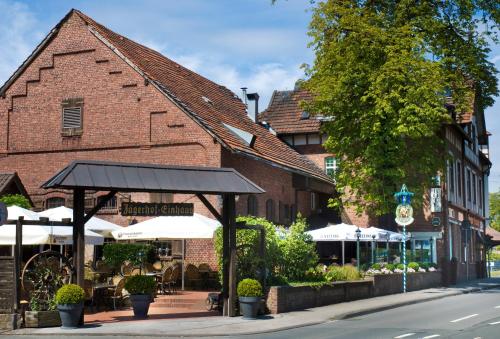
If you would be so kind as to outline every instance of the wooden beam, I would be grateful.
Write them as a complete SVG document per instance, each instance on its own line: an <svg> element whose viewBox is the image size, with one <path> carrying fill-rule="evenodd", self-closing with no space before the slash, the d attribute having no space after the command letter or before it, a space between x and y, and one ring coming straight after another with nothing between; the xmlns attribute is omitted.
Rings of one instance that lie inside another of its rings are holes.
<svg viewBox="0 0 500 339"><path fill-rule="evenodd" d="M223 277L222 282L223 312L223 316L229 316L229 256L229 223L228 202L227 195L225 194L222 196L223 200L222 220L223 234L222 269Z"/></svg>
<svg viewBox="0 0 500 339"><path fill-rule="evenodd" d="M14 253L14 266L15 270L14 289L13 294L14 292L14 303L15 301L14 307L17 313L21 311L20 303L21 293L21 272L22 250L22 238L24 217L20 215L16 223L16 239Z"/></svg>
<svg viewBox="0 0 500 339"><path fill-rule="evenodd" d="M222 216L218 213L217 209L213 206L203 194L199 193L195 195L199 198L199 199L207 208L216 219L222 224L224 223Z"/></svg>
<svg viewBox="0 0 500 339"><path fill-rule="evenodd" d="M101 199L85 216L84 219L84 223L88 222L103 206L116 195L117 191L111 191Z"/></svg>
<svg viewBox="0 0 500 339"><path fill-rule="evenodd" d="M236 301L237 295L236 291L237 285L237 275L236 273L237 257L236 230L235 209L235 194L228 194L228 202L227 202L229 225L229 269L229 289L228 302L229 306L228 311L228 316L232 317L236 315Z"/></svg>
<svg viewBox="0 0 500 339"><path fill-rule="evenodd" d="M85 215L84 211L85 189L78 188L73 191L73 262L76 274L76 284L83 288L84 288L84 268L85 246L84 219ZM80 320L80 325L83 325L84 321L83 310L82 312Z"/></svg>

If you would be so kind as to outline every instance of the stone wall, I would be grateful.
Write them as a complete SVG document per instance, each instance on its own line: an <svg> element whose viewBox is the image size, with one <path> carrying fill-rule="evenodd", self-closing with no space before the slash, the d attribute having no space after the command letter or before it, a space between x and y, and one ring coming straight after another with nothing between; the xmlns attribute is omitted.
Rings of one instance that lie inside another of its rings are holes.
<svg viewBox="0 0 500 339"><path fill-rule="evenodd" d="M349 301L369 298L391 294L402 293L402 274L390 274L386 275L377 275L365 280L345 282L335 282L331 284L320 287L300 286L302 287L282 286L274 286L270 287L266 302L268 310L273 314L305 309L339 303ZM441 270L436 272L416 273L407 274L407 290L412 291L441 286Z"/></svg>

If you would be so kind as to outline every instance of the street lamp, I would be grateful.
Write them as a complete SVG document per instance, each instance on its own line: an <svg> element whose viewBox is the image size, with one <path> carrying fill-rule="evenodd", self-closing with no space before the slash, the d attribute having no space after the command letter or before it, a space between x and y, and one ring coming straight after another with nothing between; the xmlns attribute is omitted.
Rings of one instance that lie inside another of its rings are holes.
<svg viewBox="0 0 500 339"><path fill-rule="evenodd" d="M358 227L356 231L355 230L357 240L356 247L357 266L358 272L360 268L360 249L359 245L360 245L359 241L361 232L360 228Z"/></svg>
<svg viewBox="0 0 500 339"><path fill-rule="evenodd" d="M403 249L402 248L403 256L403 292L406 293L406 226L414 222L413 214L413 210L410 204L411 202L411 198L414 194L408 191L406 185L403 184L401 191L394 194L394 197L398 200L399 204L396 209L396 216L395 220L398 225L402 226L403 230L403 237L402 241Z"/></svg>
<svg viewBox="0 0 500 339"><path fill-rule="evenodd" d="M374 233L372 236L371 253L372 264L376 263L375 262L375 237L376 237Z"/></svg>
<svg viewBox="0 0 500 339"><path fill-rule="evenodd" d="M386 262L389 263L389 247L390 233L388 232L387 231L385 235L386 239L386 258L387 258Z"/></svg>

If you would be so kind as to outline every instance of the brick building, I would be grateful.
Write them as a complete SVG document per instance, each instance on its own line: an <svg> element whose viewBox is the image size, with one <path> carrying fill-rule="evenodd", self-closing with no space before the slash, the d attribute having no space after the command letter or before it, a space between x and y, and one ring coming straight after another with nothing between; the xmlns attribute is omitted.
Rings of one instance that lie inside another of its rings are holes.
<svg viewBox="0 0 500 339"><path fill-rule="evenodd" d="M436 184L426 198L423 211L415 211L415 222L406 229L412 234L408 244L415 259L422 261L431 259L435 262L439 261L450 274L451 280L455 278L462 280L479 276L483 273L485 250L483 243L488 211L488 177L491 164L488 158L488 135L485 124L484 112L476 109L467 114L456 114L454 107L450 104L448 108L455 122L451 124L443 126L442 133L445 143L445 155L449 155L448 171ZM330 174L336 170L338 162L334 155L327 152L322 146L327 137L321 133L321 125L328 122L326 118L319 116L311 116L301 108L300 102L312 99L310 94L303 90L298 89L291 91L275 91L267 109L259 115L259 122L275 131L278 137L288 144L298 152L308 157L324 170L325 174ZM378 218L365 214L358 216L352 210L346 209L341 214L344 222L364 227L373 226L395 231L397 227L392 214ZM452 258L456 258L456 267L450 263ZM467 219L472 227L463 227L468 225Z"/></svg>
<svg viewBox="0 0 500 339"><path fill-rule="evenodd" d="M296 152L267 129L255 123L248 117L245 104L231 91L193 72L152 50L111 31L77 10L71 10L50 32L28 58L0 89L0 172L18 172L37 210L61 205L72 206L71 196L65 191L40 189L41 184L71 161L77 159L219 167L233 167L266 190L265 194L254 197L240 196L237 202L237 214L262 216L283 224L290 223L298 211L308 217L315 209L314 194L333 194L334 182L314 162ZM100 216L122 225L131 222L118 213L120 201L165 202L194 202L197 213L209 214L195 196L187 195L150 194L130 194L120 193L108 203ZM212 241L193 240L187 242L186 259L194 263L207 262L215 264ZM95 192L86 196L86 208L90 208L107 192ZM213 198L211 202L220 207L220 203Z"/></svg>

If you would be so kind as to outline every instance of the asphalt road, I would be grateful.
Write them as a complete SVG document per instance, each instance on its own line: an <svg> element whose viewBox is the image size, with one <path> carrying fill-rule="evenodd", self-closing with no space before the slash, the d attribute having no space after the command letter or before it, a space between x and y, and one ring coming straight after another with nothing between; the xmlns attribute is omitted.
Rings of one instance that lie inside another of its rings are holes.
<svg viewBox="0 0 500 339"><path fill-rule="evenodd" d="M316 338L358 338L362 339L373 338L393 338L397 339L436 338L500 339L500 289L493 289L426 302L344 320L334 320L324 324L258 335L250 335L237 337L229 336L223 338L268 338L272 339L297 338L301 339ZM61 336L43 336L37 335L35 339L61 338ZM72 339L89 338L86 336L71 336ZM116 339L116 336L103 336L102 338ZM24 336L9 336L13 338L20 338ZM254 323L258 326L259 319ZM25 336L27 338L33 338L33 336Z"/></svg>

